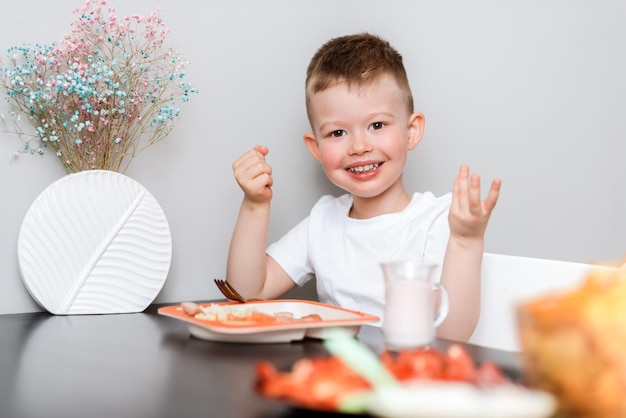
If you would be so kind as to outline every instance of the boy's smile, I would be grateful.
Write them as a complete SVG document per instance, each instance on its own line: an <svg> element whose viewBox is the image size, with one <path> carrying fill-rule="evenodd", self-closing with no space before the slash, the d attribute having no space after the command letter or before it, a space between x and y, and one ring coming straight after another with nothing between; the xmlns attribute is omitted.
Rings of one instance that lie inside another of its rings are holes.
<svg viewBox="0 0 626 418"><path fill-rule="evenodd" d="M421 138L423 127L423 117L420 113L409 114L404 96L396 81L390 76L385 75L378 80L363 87L349 86L343 81L311 96L310 107L313 132L305 135L304 139L311 153L320 163L330 181L353 195L355 206L362 203L377 206L376 210L385 213L401 210L411 201L402 184L402 175L408 151L413 149Z"/></svg>
<svg viewBox="0 0 626 418"><path fill-rule="evenodd" d="M356 175L359 175L368 174L376 170L379 166L383 164L382 162L378 163L373 163L365 165L357 165L353 167L348 167L347 170L352 173Z"/></svg>

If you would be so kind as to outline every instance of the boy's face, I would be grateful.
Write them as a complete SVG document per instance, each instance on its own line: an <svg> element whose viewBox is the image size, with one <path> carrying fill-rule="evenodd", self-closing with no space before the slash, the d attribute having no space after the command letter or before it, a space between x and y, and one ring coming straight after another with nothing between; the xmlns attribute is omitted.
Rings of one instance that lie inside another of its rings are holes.
<svg viewBox="0 0 626 418"><path fill-rule="evenodd" d="M383 76L377 81L361 88L354 87L350 88L346 83L340 83L311 96L309 106L313 132L305 135L304 140L310 152L321 164L325 173L332 183L358 197L371 198L396 192L406 193L402 181L402 175L408 152L416 146L422 136L424 120L421 113L408 114L404 94L391 76Z"/></svg>

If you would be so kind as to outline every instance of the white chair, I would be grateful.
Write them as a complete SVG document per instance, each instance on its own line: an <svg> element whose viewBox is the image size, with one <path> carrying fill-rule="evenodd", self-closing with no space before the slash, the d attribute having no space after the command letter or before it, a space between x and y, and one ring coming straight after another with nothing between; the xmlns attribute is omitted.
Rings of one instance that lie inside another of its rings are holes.
<svg viewBox="0 0 626 418"><path fill-rule="evenodd" d="M516 313L516 306L521 302L556 291L563 291L574 288L584 280L590 269L599 267L589 264L497 254L485 253L482 261L481 308L480 317L476 328L468 342L472 344L509 351L521 351L518 335L518 327Z"/></svg>

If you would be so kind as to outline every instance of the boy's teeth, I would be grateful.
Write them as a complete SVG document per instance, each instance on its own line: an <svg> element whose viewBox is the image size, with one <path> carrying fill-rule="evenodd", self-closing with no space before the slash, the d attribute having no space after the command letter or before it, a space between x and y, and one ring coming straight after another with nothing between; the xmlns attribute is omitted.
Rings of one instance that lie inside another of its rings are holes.
<svg viewBox="0 0 626 418"><path fill-rule="evenodd" d="M348 170L354 173L362 173L374 170L380 165L377 163L373 163L375 164L370 164L362 166L354 167L353 167Z"/></svg>

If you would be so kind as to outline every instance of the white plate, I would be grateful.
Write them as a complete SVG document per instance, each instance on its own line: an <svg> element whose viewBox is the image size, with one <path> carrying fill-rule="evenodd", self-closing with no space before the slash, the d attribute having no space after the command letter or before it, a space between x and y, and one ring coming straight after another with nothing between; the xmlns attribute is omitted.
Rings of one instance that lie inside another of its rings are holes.
<svg viewBox="0 0 626 418"><path fill-rule="evenodd" d="M313 301L287 300L271 300L241 304L234 302L214 303L212 305L227 306L231 309L237 309L244 310L252 308L259 312L272 315L281 312L290 312L297 318L313 314L319 315L322 319L315 321L298 322L249 324L239 323L235 324L227 322L198 319L185 313L180 305L174 305L163 307L158 310L159 314L181 320L188 324L189 332L197 338L214 341L249 343L280 343L300 340L306 337L324 339L327 328L336 327L341 327L356 335L362 324L375 322L380 319L376 316ZM204 303L199 306L208 306L212 303Z"/></svg>
<svg viewBox="0 0 626 418"><path fill-rule="evenodd" d="M402 389L384 389L374 393L369 404L368 412L374 416L385 418L547 418L553 415L556 405L556 401L553 396L546 392L528 389L513 384L507 385L500 385L482 390L468 383L446 382L421 381Z"/></svg>

